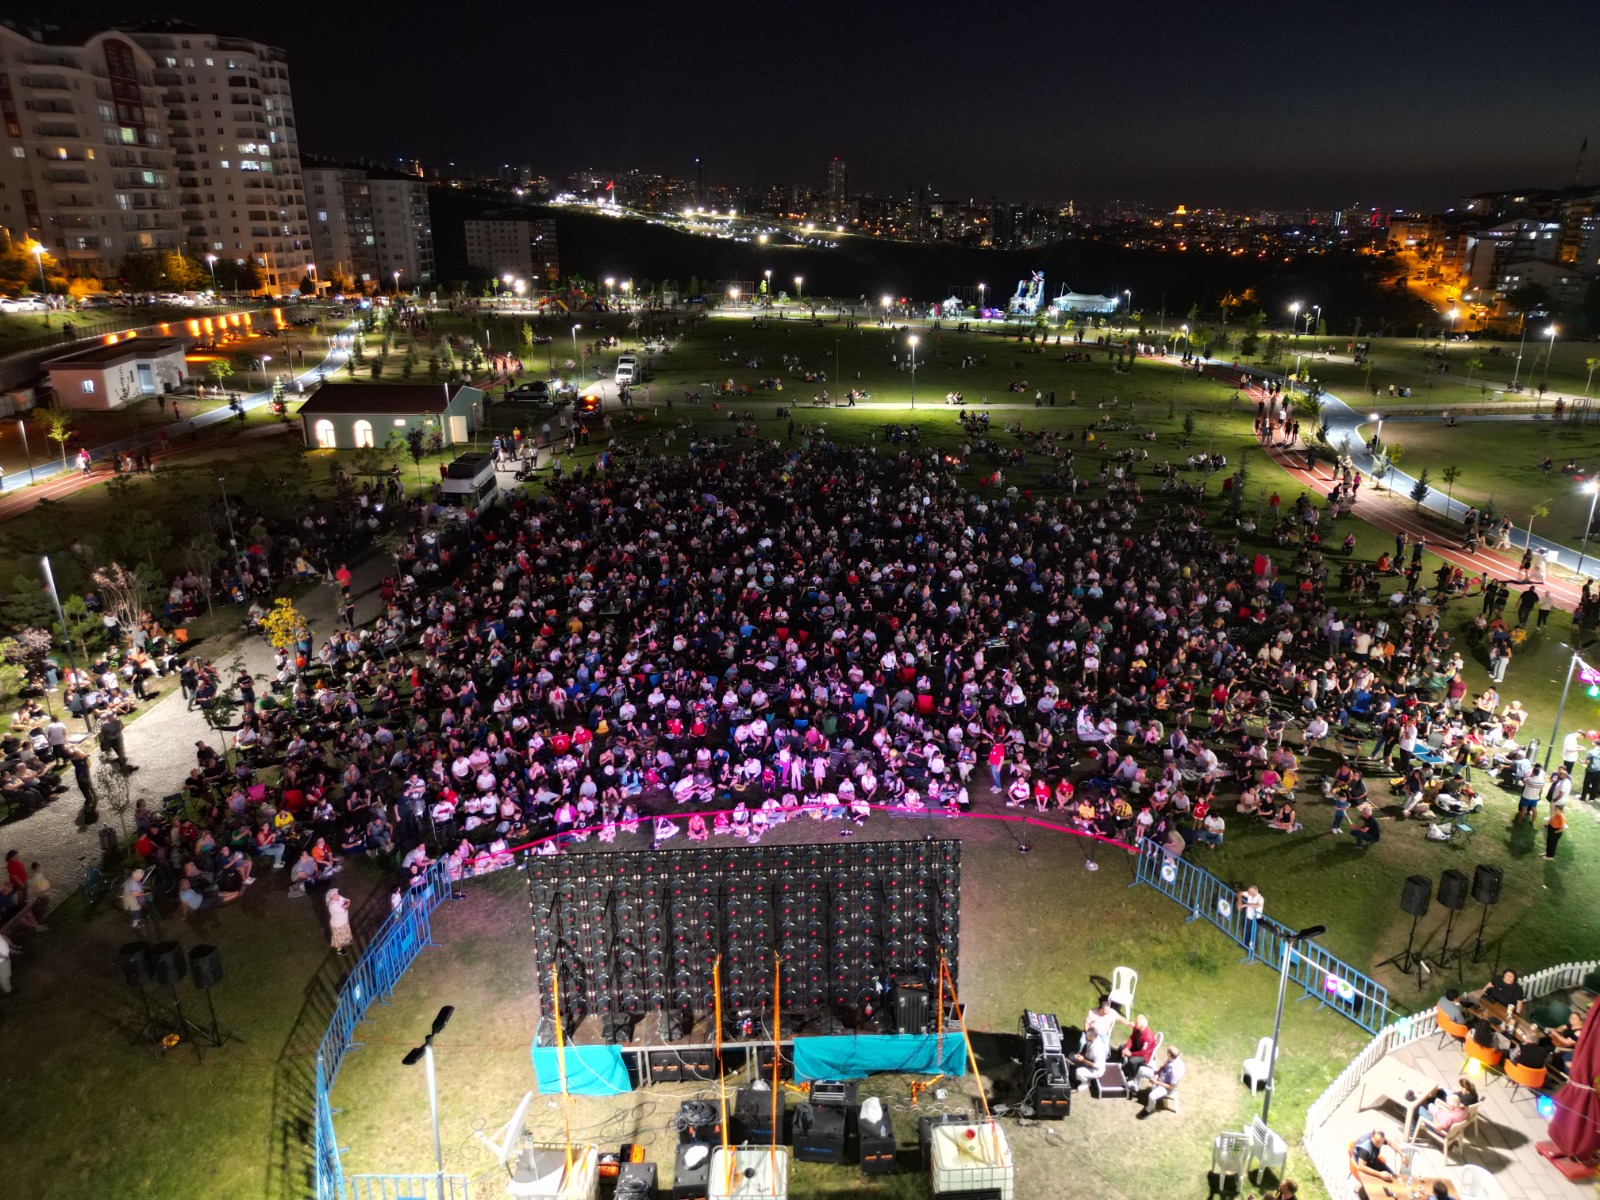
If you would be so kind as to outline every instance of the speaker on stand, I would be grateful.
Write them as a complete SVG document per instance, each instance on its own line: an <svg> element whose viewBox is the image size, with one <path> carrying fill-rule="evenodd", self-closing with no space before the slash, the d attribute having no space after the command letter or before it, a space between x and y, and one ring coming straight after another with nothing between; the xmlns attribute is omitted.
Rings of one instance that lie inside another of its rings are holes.
<svg viewBox="0 0 1600 1200"><path fill-rule="evenodd" d="M1436 957L1438 965L1442 967L1448 964L1452 957L1458 960L1463 956L1460 949L1452 951L1450 945L1454 922L1460 910L1466 905L1469 888L1469 881L1465 873L1457 869L1447 869L1442 873L1438 883L1437 900L1449 913L1442 946Z"/></svg>
<svg viewBox="0 0 1600 1200"><path fill-rule="evenodd" d="M1482 958L1484 933L1489 909L1498 903L1504 874L1501 867L1479 863L1475 868L1472 884L1471 898L1482 906L1482 914L1471 961L1477 964Z"/></svg>
<svg viewBox="0 0 1600 1200"><path fill-rule="evenodd" d="M208 944L199 944L188 952L189 972L195 987L203 991L206 997L210 1021L208 1026L203 1028L202 1035L209 1044L220 1049L229 1040L243 1043L243 1039L231 1031L221 1027L218 1020L212 995L212 989L223 981L223 972L219 948Z"/></svg>
<svg viewBox="0 0 1600 1200"><path fill-rule="evenodd" d="M118 961L127 984L139 990L143 1012L142 1020L134 1037L135 1042L147 1042L160 1050L166 1027L155 1015L152 1009L147 988L153 976L153 965L151 960L149 943L141 941L123 944L118 951Z"/></svg>
<svg viewBox="0 0 1600 1200"><path fill-rule="evenodd" d="M207 1031L187 1018L182 1006L177 986L187 974L187 960L180 944L172 939L152 945L149 950L153 976L156 982L169 988L173 1004L174 1016L167 1033L160 1039L163 1049L172 1048L187 1037L195 1047L197 1055L203 1059L199 1048L201 1039L207 1036Z"/></svg>
<svg viewBox="0 0 1600 1200"><path fill-rule="evenodd" d="M1405 951L1383 961L1380 965L1394 965L1407 975L1417 971L1420 977L1421 956L1414 953L1414 943L1418 922L1429 911L1432 881L1425 875L1410 875L1404 882L1400 906L1403 911L1414 917Z"/></svg>

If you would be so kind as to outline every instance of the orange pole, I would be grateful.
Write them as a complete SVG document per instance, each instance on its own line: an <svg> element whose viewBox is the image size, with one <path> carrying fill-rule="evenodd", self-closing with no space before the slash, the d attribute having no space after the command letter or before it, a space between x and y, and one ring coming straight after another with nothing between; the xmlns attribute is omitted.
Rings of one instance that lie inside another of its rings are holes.
<svg viewBox="0 0 1600 1200"><path fill-rule="evenodd" d="M570 1138L570 1118L567 1087L567 1080L564 1061L564 1034L559 1005L559 966L552 965L552 998L554 1019L556 1034L560 1088L563 1101L563 1110L566 1151L566 1170L569 1177L572 1171L572 1148Z"/></svg>
<svg viewBox="0 0 1600 1200"><path fill-rule="evenodd" d="M942 1048L943 1032L943 1000L946 964L945 954L941 950L937 986L937 1008L936 1013L937 1045L937 1056L936 1065L942 1072L943 1060Z"/></svg>
<svg viewBox="0 0 1600 1200"><path fill-rule="evenodd" d="M722 1028L720 982L720 972L721 954L714 959L713 976L714 998L714 1013L716 1025L715 1045L716 1049L719 1087L720 1123L721 1140L724 1153L725 1175L725 1193L731 1195L733 1174L733 1162L729 1143L725 1083L722 1061Z"/></svg>
<svg viewBox="0 0 1600 1200"><path fill-rule="evenodd" d="M769 1150L769 1160L774 1198L777 1194L776 1146L779 1134L778 1101L780 1082L781 1052L781 955L775 953L774 960L773 1026L774 1052L771 1105L771 1144Z"/></svg>
<svg viewBox="0 0 1600 1200"><path fill-rule="evenodd" d="M999 1127L993 1122L981 1076L965 1023L964 1013L951 980L951 996L966 1046L968 1062L973 1072L986 1122L990 1124L993 1132L997 1161L1000 1155ZM947 974L947 964L941 961L941 970Z"/></svg>

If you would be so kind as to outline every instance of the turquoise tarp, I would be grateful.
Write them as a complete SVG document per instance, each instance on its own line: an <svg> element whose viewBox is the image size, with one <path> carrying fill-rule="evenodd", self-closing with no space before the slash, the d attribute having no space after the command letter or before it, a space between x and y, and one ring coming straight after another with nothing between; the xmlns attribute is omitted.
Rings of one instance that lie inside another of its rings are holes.
<svg viewBox="0 0 1600 1200"><path fill-rule="evenodd" d="M567 1045L564 1054L568 1093L574 1095L599 1096L614 1095L631 1091L632 1085L619 1047L612 1045ZM541 1094L559 1094L561 1090L560 1065L555 1047L533 1047L532 1057L537 1089Z"/></svg>
<svg viewBox="0 0 1600 1200"><path fill-rule="evenodd" d="M943 1055L941 1060L938 1034L800 1037L793 1042L794 1078L798 1082L820 1079L852 1079L879 1072L963 1075L966 1069L966 1042L958 1030L943 1035Z"/></svg>

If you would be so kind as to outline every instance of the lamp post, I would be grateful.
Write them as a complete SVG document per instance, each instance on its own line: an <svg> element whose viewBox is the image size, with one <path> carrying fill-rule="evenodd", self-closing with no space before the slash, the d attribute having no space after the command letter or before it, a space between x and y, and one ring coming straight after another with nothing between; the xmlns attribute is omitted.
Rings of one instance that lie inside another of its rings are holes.
<svg viewBox="0 0 1600 1200"><path fill-rule="evenodd" d="M1550 740L1543 761L1543 769L1548 770L1554 749L1558 741L1565 706L1574 672L1578 664L1582 661L1578 653L1572 652L1554 723Z"/></svg>
<svg viewBox="0 0 1600 1200"><path fill-rule="evenodd" d="M571 330L571 334L573 343L574 359L580 370L580 387L584 378L582 361L578 354L577 339L577 334L582 329L582 324L574 324Z"/></svg>
<svg viewBox="0 0 1600 1200"><path fill-rule="evenodd" d="M39 272L40 280L40 290L41 296L45 295L47 291L47 287L44 268L42 260L45 251L43 245L36 243L32 251L35 257Z"/></svg>
<svg viewBox="0 0 1600 1200"><path fill-rule="evenodd" d="M1268 1070L1265 1085L1261 1119L1263 1124L1267 1124L1274 1087L1275 1072L1291 957L1295 953L1294 944L1320 936L1325 930L1324 926L1318 925L1305 928L1296 933L1282 932L1283 946L1277 1002L1271 1048L1268 1057Z"/></svg>
<svg viewBox="0 0 1600 1200"><path fill-rule="evenodd" d="M1291 316L1291 324L1292 334L1297 341L1299 337L1298 314L1301 307L1301 302L1297 301L1289 304L1289 309Z"/></svg>
<svg viewBox="0 0 1600 1200"><path fill-rule="evenodd" d="M266 389L270 388L270 363L273 358L269 355L262 355L260 359L262 364L263 376L263 388Z"/></svg>
<svg viewBox="0 0 1600 1200"><path fill-rule="evenodd" d="M795 275L794 280L796 286L797 300L803 299L803 275Z"/></svg>
<svg viewBox="0 0 1600 1200"><path fill-rule="evenodd" d="M408 1052L402 1060L403 1065L410 1066L420 1061L424 1062L429 1101L435 1152L438 1196L445 1197L444 1177L435 1066L433 1052L433 1041L447 1026L453 1014L453 1006L446 1005L439 1010L422 1044Z"/></svg>
<svg viewBox="0 0 1600 1200"><path fill-rule="evenodd" d="M771 282L772 270L769 268L763 271L766 283L766 292L769 302L771 298Z"/></svg>
<svg viewBox="0 0 1600 1200"><path fill-rule="evenodd" d="M71 670L75 676L77 669L72 650L70 631L64 616L58 594L49 557L46 555L41 557L41 568L54 610L62 631L63 641ZM87 732L93 732L88 711L86 708L81 715Z"/></svg>
<svg viewBox="0 0 1600 1200"><path fill-rule="evenodd" d="M1322 310L1320 304L1311 306L1315 309L1316 317L1316 323L1314 328L1320 330L1322 322L1321 314ZM1312 327L1308 325L1308 334Z"/></svg>
<svg viewBox="0 0 1600 1200"><path fill-rule="evenodd" d="M1459 314L1458 310L1453 307L1447 314L1450 323L1449 330L1449 338L1453 341L1454 326Z"/></svg>
<svg viewBox="0 0 1600 1200"><path fill-rule="evenodd" d="M736 305L739 297L739 290L737 286L733 286L728 289L728 294L731 304Z"/></svg>
<svg viewBox="0 0 1600 1200"><path fill-rule="evenodd" d="M216 269L217 256L214 254L205 255L213 281L213 299L216 299L218 288Z"/></svg>
<svg viewBox="0 0 1600 1200"><path fill-rule="evenodd" d="M399 281L401 273L398 269L392 272L394 284L394 296L398 299L400 293L399 290Z"/></svg>
<svg viewBox="0 0 1600 1200"><path fill-rule="evenodd" d="M1592 480L1583 485L1582 490L1588 492L1591 496L1591 507L1582 541L1576 573L1581 577L1585 560L1587 545L1594 522L1596 507L1596 501L1600 499L1600 483Z"/></svg>
<svg viewBox="0 0 1600 1200"><path fill-rule="evenodd" d="M1548 330L1549 343L1541 386L1541 393L1546 389L1548 382L1548 373L1553 351L1554 343L1558 328L1553 325Z"/></svg>
<svg viewBox="0 0 1600 1200"><path fill-rule="evenodd" d="M19 417L17 422L28 465L28 484L34 483L33 476L34 467L31 455L31 451L27 434L26 420Z"/></svg>
<svg viewBox="0 0 1600 1200"><path fill-rule="evenodd" d="M230 547L235 562L238 556L236 536L231 516L231 508L226 489L225 477L217 477L222 497L226 522L228 526Z"/></svg>
<svg viewBox="0 0 1600 1200"><path fill-rule="evenodd" d="M983 319L984 295L987 285L981 282L978 284L979 300L978 306L979 312L979 319Z"/></svg>
<svg viewBox="0 0 1600 1200"><path fill-rule="evenodd" d="M909 338L911 358L911 409L915 411L915 381L916 363L915 352L919 337L913 334Z"/></svg>
<svg viewBox="0 0 1600 1200"><path fill-rule="evenodd" d="M1518 390L1518 384L1520 376L1520 365L1525 345L1527 328L1527 320L1526 313L1522 313L1521 334L1514 370L1514 375L1511 385L1510 390L1514 392Z"/></svg>

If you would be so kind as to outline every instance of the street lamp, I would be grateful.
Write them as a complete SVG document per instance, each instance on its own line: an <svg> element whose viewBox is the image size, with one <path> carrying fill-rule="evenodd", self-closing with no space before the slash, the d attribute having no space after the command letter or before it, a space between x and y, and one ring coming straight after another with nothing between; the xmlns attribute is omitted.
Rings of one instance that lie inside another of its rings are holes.
<svg viewBox="0 0 1600 1200"><path fill-rule="evenodd" d="M1459 314L1458 309L1453 307L1447 314L1450 324L1450 337L1453 341L1454 326Z"/></svg>
<svg viewBox="0 0 1600 1200"><path fill-rule="evenodd" d="M1526 340L1527 324L1527 315L1524 311L1521 322L1522 328L1514 370L1514 376L1510 388L1512 392L1517 392L1520 375L1520 365L1524 350Z"/></svg>
<svg viewBox="0 0 1600 1200"><path fill-rule="evenodd" d="M63 643L72 673L76 675L77 669L72 650L70 631L63 613L49 557L46 555L41 557L41 566L46 585L57 619L62 631ZM89 713L86 708L82 714L87 732L92 732ZM124 764L125 775L127 770Z"/></svg>
<svg viewBox="0 0 1600 1200"><path fill-rule="evenodd" d="M1279 985L1272 1041L1267 1060L1268 1067L1261 1119L1263 1125L1267 1124L1274 1087L1275 1066L1278 1055L1281 1025L1290 965L1296 943L1313 939L1325 932L1325 926L1315 925L1290 934L1286 929L1280 933L1283 943Z"/></svg>
<svg viewBox="0 0 1600 1200"><path fill-rule="evenodd" d="M1553 356L1554 343L1557 332L1557 328L1553 325L1548 329L1549 345L1541 385L1541 393L1546 389L1548 382L1548 376L1550 361Z"/></svg>
<svg viewBox="0 0 1600 1200"><path fill-rule="evenodd" d="M217 256L214 254L205 255L213 281L213 297L215 298L218 288L215 266L217 261Z"/></svg>
<svg viewBox="0 0 1600 1200"><path fill-rule="evenodd" d="M28 479L29 485L34 481L33 476L34 467L28 440L26 420L18 417L18 426L28 465Z"/></svg>
<svg viewBox="0 0 1600 1200"><path fill-rule="evenodd" d="M263 376L263 385L264 389L270 387L269 378L269 367L272 360L271 355L262 355L260 360L262 364Z"/></svg>
<svg viewBox="0 0 1600 1200"><path fill-rule="evenodd" d="M1576 573L1581 576L1585 560L1587 545L1594 522L1596 507L1596 500L1600 498L1600 483L1592 480L1583 485L1581 490L1588 492L1591 496L1591 507L1582 542Z"/></svg>
<svg viewBox="0 0 1600 1200"><path fill-rule="evenodd" d="M915 352L918 341L918 337L914 334L909 337L909 342L911 354L911 408L915 410L915 379L916 363Z"/></svg>
<svg viewBox="0 0 1600 1200"><path fill-rule="evenodd" d="M238 558L237 541L231 515L231 510L226 489L225 477L218 477L218 481L221 492L224 507L224 511L229 531L229 541L235 562Z"/></svg>
<svg viewBox="0 0 1600 1200"><path fill-rule="evenodd" d="M1315 309L1316 317L1316 323L1314 327L1320 331L1322 321L1320 304L1311 306ZM1308 320L1308 334L1312 327Z"/></svg>
<svg viewBox="0 0 1600 1200"><path fill-rule="evenodd" d="M445 1194L436 1077L433 1052L433 1041L447 1026L453 1014L453 1006L446 1005L439 1010L422 1044L408 1052L402 1060L403 1065L410 1066L423 1061L429 1098L436 1162L438 1193L442 1198Z"/></svg>
<svg viewBox="0 0 1600 1200"><path fill-rule="evenodd" d="M771 280L772 272L770 268L763 271L766 283L766 293L770 299L771 294Z"/></svg>
<svg viewBox="0 0 1600 1200"><path fill-rule="evenodd" d="M582 361L578 354L577 339L577 334L582 329L582 324L574 324L571 330L573 345L573 357L580 370L580 387L584 378Z"/></svg>
<svg viewBox="0 0 1600 1200"><path fill-rule="evenodd" d="M1381 443L1381 433L1383 418L1381 414L1377 413L1371 413L1368 418L1377 422L1377 426L1373 441Z"/></svg>
<svg viewBox="0 0 1600 1200"><path fill-rule="evenodd" d="M739 290L737 286L731 286L728 290L728 295L731 303L737 304L739 294Z"/></svg>
<svg viewBox="0 0 1600 1200"><path fill-rule="evenodd" d="M979 302L978 306L980 319L982 319L984 303L984 294L987 286L981 282L978 284L979 298Z"/></svg>
<svg viewBox="0 0 1600 1200"><path fill-rule="evenodd" d="M42 244L36 243L33 248L32 252L36 259L40 277L40 292L43 297L47 292L47 288L44 269L42 260L44 252L44 248Z"/></svg>
<svg viewBox="0 0 1600 1200"><path fill-rule="evenodd" d="M1293 335L1298 339L1299 335L1298 318L1298 313L1302 306L1300 301L1296 301L1289 304L1289 310L1291 314L1291 326Z"/></svg>
<svg viewBox="0 0 1600 1200"><path fill-rule="evenodd" d="M398 269L392 272L394 284L394 294L397 299L399 296L399 282L401 273Z"/></svg>
<svg viewBox="0 0 1600 1200"><path fill-rule="evenodd" d="M803 298L803 275L795 275L794 280L796 287L797 299Z"/></svg>

